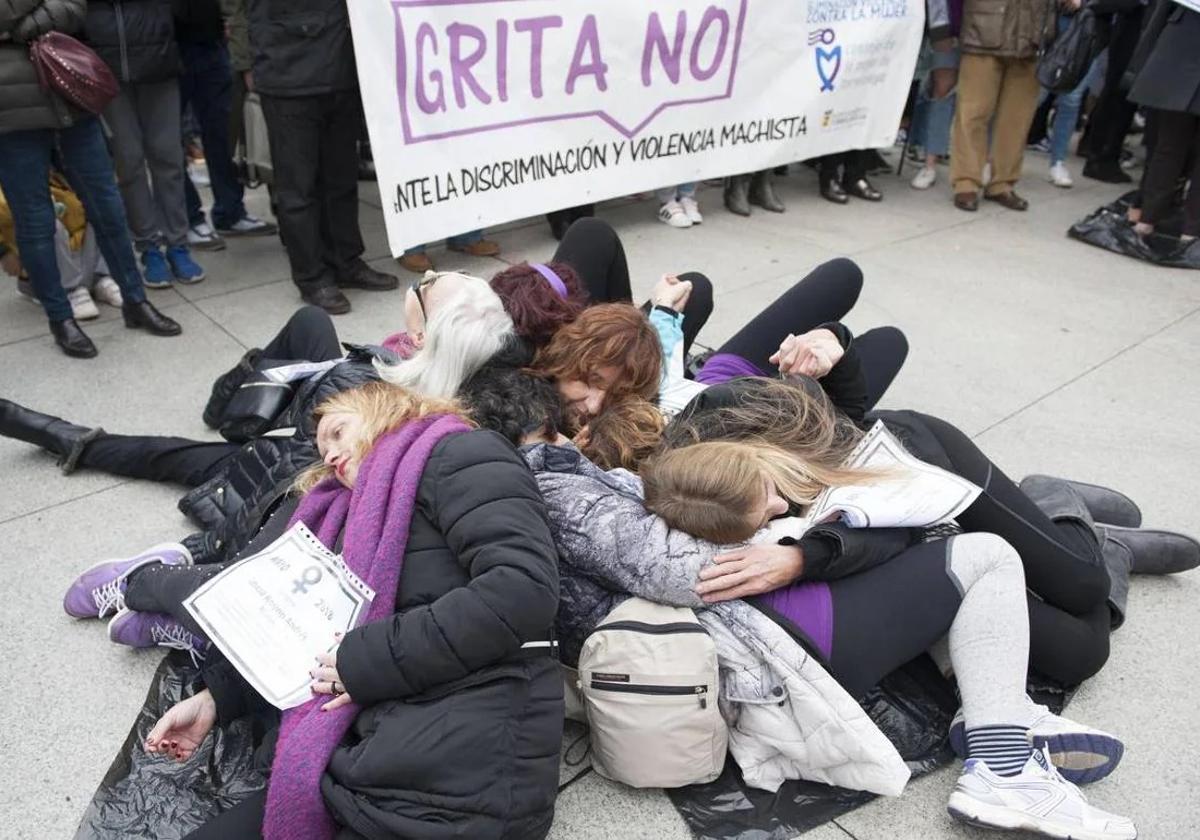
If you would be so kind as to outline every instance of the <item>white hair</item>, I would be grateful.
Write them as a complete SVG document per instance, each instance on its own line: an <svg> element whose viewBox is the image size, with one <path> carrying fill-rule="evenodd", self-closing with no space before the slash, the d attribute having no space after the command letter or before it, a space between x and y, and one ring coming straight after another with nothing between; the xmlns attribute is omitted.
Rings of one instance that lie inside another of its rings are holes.
<svg viewBox="0 0 1200 840"><path fill-rule="evenodd" d="M432 397L453 398L463 383L514 338L514 326L499 297L485 280L469 275L446 272L457 276L457 287L443 300L439 300L435 311L426 325L424 346L410 359L391 365L376 360L375 365L383 381Z"/></svg>

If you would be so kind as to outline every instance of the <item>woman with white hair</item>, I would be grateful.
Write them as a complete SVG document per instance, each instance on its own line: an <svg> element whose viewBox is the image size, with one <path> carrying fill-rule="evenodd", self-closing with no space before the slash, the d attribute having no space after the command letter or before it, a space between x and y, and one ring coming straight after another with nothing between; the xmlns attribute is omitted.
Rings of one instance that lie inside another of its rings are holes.
<svg viewBox="0 0 1200 840"><path fill-rule="evenodd" d="M498 296L483 279L455 272L428 273L405 292L405 332L388 337L380 346L347 345L345 354L328 315L316 307L302 307L265 348L248 352L233 370L218 378L203 416L210 427L222 426L227 404L245 381L256 376L255 384L272 382L262 371L305 361L304 378L285 383L293 390L291 400L268 422L261 423L256 435L221 443L174 437L114 435L37 412L0 399L0 434L35 444L57 455L65 473L81 466L134 478L177 483L196 488L180 501L180 509L205 529L206 534L184 541L198 563L229 550L219 532L230 520L257 515L275 502L297 474L317 459L312 418L315 406L334 394L378 378L429 397L450 398L482 365L513 341L513 325Z"/></svg>

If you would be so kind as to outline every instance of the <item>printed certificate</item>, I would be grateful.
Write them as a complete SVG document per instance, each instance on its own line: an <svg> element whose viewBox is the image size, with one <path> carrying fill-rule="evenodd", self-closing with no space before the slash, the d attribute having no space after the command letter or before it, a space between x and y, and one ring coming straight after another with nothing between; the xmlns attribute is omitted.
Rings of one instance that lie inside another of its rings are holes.
<svg viewBox="0 0 1200 840"><path fill-rule="evenodd" d="M311 698L309 671L314 667L316 654L335 648L334 634L354 628L375 593L352 573L341 558L325 548L303 523L298 523L263 551L244 559L212 578L184 601L184 605L212 641L243 676L264 698L282 710L298 706Z"/></svg>

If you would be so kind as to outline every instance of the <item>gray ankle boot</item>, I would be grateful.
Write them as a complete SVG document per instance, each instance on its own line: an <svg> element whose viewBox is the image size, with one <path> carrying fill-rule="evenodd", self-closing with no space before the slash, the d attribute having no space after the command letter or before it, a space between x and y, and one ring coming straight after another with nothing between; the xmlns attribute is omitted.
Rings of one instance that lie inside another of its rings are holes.
<svg viewBox="0 0 1200 840"><path fill-rule="evenodd" d="M1108 600L1111 616L1111 629L1115 630L1121 626L1125 619L1128 599L1130 576L1133 566L1133 557L1128 547L1123 543L1111 538L1105 538L1101 545L1101 552L1110 580L1110 591Z"/></svg>
<svg viewBox="0 0 1200 840"><path fill-rule="evenodd" d="M1150 575L1175 574L1193 569L1200 565L1200 543L1188 536L1165 530L1125 528L1101 524L1098 529L1108 542L1114 542L1121 545L1129 553L1132 573Z"/></svg>
<svg viewBox="0 0 1200 840"><path fill-rule="evenodd" d="M749 201L749 193L751 174L731 176L725 180L724 197L724 202L727 209L734 214L747 217L751 215L751 209Z"/></svg>
<svg viewBox="0 0 1200 840"><path fill-rule="evenodd" d="M1142 515L1138 506L1127 496L1115 490L1097 485L1042 475L1031 475L1020 481L1020 488L1032 497L1039 492L1038 487L1050 483L1066 483L1076 490L1083 500L1095 522L1131 528L1141 527Z"/></svg>
<svg viewBox="0 0 1200 840"><path fill-rule="evenodd" d="M772 170L763 170L754 174L750 183L749 202L762 207L770 212L783 213L786 208L774 189Z"/></svg>

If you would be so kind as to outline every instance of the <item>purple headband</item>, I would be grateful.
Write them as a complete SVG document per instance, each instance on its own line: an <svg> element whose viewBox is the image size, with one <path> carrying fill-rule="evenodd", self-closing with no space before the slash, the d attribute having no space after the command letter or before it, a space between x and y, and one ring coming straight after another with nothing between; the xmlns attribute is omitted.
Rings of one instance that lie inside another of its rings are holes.
<svg viewBox="0 0 1200 840"><path fill-rule="evenodd" d="M561 298L566 299L568 296L568 291L563 281L554 271L544 264L536 263L530 263L529 265L536 270L550 285Z"/></svg>

